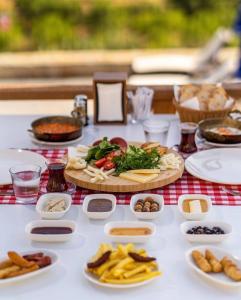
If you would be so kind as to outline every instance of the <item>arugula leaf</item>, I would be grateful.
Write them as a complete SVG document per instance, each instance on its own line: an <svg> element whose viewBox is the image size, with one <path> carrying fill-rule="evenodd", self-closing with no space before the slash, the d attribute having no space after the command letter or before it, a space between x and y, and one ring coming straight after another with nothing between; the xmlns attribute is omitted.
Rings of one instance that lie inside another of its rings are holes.
<svg viewBox="0 0 241 300"><path fill-rule="evenodd" d="M97 145L92 147L89 149L87 154L86 161L89 162L92 160L97 160L102 158L112 151L119 150L120 148L118 145L114 144L110 144L110 143L107 138L108 137L104 137L101 142Z"/></svg>
<svg viewBox="0 0 241 300"><path fill-rule="evenodd" d="M139 169L151 169L158 168L159 164L160 156L156 149L154 149L149 153L148 153L144 150L138 147L133 146L129 146L126 153L121 156L115 157L113 160L116 165L116 169L115 173L118 175L123 172L130 170Z"/></svg>

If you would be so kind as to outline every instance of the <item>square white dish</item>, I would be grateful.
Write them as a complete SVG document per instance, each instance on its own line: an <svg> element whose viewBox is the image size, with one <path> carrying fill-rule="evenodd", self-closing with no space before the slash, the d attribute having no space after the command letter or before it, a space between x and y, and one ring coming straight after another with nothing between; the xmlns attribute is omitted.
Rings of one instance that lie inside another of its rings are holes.
<svg viewBox="0 0 241 300"><path fill-rule="evenodd" d="M218 243L222 242L228 238L232 233L232 226L229 224L224 222L218 221L188 221L181 224L180 227L181 232L186 239L190 242L205 243ZM206 226L210 228L217 226L224 230L225 234L189 234L188 235L187 230L197 226L202 226L202 227Z"/></svg>
<svg viewBox="0 0 241 300"><path fill-rule="evenodd" d="M196 250L201 252L204 254L205 250L209 250L213 252L213 253L219 261L220 260L225 256L226 256L230 259L236 264L239 269L241 269L241 260L238 258L232 255L231 253L224 249L212 246L198 246L200 247L195 247L188 250L185 254L186 261L189 267L195 272L202 278L215 285L218 285L224 288L240 288L241 286L241 281L237 282L232 280L223 273L206 273L199 269L193 260L192 255L192 251Z"/></svg>
<svg viewBox="0 0 241 300"><path fill-rule="evenodd" d="M178 197L178 209L185 219L190 220L203 220L209 213L212 207L212 203L211 199L208 195L200 194L185 194ZM191 199L193 200L202 199L207 201L208 208L207 212L196 213L192 213L184 212L183 209L183 201L187 199Z"/></svg>
<svg viewBox="0 0 241 300"><path fill-rule="evenodd" d="M89 194L91 195L87 195L84 199L83 206L83 211L89 218L94 219L105 219L109 217L115 211L116 207L116 197L112 194ZM88 209L88 205L91 200L93 200L94 199L107 199L111 201L112 201L112 210L105 212L89 212Z"/></svg>
<svg viewBox="0 0 241 300"><path fill-rule="evenodd" d="M27 224L25 228L25 232L28 238L33 241L42 242L64 242L68 241L72 238L75 233L76 229L76 223L72 221L68 220L36 220ZM72 229L72 233L64 234L41 234L31 233L31 230L36 227L68 227Z"/></svg>
<svg viewBox="0 0 241 300"><path fill-rule="evenodd" d="M36 206L36 210L42 219L59 219L63 217L68 211L70 208L72 201L71 195L70 195L66 193L46 193L48 194L41 195L37 202ZM56 199L62 199L65 201L66 205L66 209L62 211L58 212L48 212L44 211L44 208L50 200L54 199L58 198Z"/></svg>
<svg viewBox="0 0 241 300"><path fill-rule="evenodd" d="M147 193L140 193L133 195L131 198L130 204L130 208L133 214L139 219L151 220L155 219L160 216L161 213L163 212L165 204L164 203L164 199L162 195ZM159 204L160 210L156 212L136 212L134 209L134 207L136 203L139 199L143 200L148 197L150 197Z"/></svg>
<svg viewBox="0 0 241 300"><path fill-rule="evenodd" d="M121 243L144 243L148 241L156 234L156 225L150 222L136 221L117 221L115 222L111 222L107 223L104 227L104 232L107 237L114 242ZM147 235L139 235L135 236L125 235L112 235L110 234L110 230L114 228L147 228L151 230L151 234Z"/></svg>

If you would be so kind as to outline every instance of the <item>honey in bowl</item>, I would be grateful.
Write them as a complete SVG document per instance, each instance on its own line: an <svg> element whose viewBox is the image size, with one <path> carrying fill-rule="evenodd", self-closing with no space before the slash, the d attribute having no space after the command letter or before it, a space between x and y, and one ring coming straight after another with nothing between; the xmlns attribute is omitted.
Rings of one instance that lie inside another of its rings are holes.
<svg viewBox="0 0 241 300"><path fill-rule="evenodd" d="M112 228L110 231L110 235L121 236L139 236L150 235L152 232L150 228L142 227L144 228L138 227L140 228L132 228L125 227L121 228Z"/></svg>
<svg viewBox="0 0 241 300"><path fill-rule="evenodd" d="M199 201L201 209L201 213L204 213L208 211L208 204L206 200L202 199L185 199L182 204L183 211L186 213L192 213L190 206L191 202L195 201Z"/></svg>

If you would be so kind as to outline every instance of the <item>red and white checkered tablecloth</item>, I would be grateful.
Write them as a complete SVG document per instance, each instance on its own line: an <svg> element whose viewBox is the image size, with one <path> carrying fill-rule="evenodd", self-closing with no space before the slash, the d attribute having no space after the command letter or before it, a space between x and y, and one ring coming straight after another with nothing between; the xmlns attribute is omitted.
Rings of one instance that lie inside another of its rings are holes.
<svg viewBox="0 0 241 300"><path fill-rule="evenodd" d="M171 184L162 188L155 189L147 192L155 193L163 195L166 205L176 205L179 196L183 194L190 193L202 193L211 196L214 205L228 205L230 206L241 205L241 196L232 196L227 194L221 189L222 185L217 184L197 179L191 175L184 171L183 177ZM48 158L60 158L66 153L66 149L56 149L52 150L36 149L31 151L33 151L42 155ZM77 188L76 192L72 196L73 204L82 204L84 197L89 194L93 193L93 191L81 188ZM131 197L133 193L116 193L117 201L118 204L129 204ZM0 204L15 204L16 200L14 196L5 195L0 197ZM9 185L7 186L0 186L0 194L11 191L13 186ZM45 185L48 179L48 174L46 171L42 176L41 181L41 186ZM234 185L229 187L241 192L241 186L236 186Z"/></svg>

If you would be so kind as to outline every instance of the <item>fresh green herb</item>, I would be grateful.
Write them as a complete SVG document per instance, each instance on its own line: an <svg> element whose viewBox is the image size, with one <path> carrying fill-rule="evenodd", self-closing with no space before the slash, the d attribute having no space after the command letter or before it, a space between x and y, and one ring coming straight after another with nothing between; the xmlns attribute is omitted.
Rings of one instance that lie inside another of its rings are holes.
<svg viewBox="0 0 241 300"><path fill-rule="evenodd" d="M141 169L151 169L158 168L159 164L160 156L156 149L154 149L149 153L142 149L134 146L129 146L126 153L121 156L115 157L113 160L116 165L116 169L115 173L118 175L123 172L130 170Z"/></svg>
<svg viewBox="0 0 241 300"><path fill-rule="evenodd" d="M108 137L104 137L101 142L97 145L90 148L87 155L86 160L88 162L90 162L92 160L96 160L100 159L104 157L109 153L116 150L119 150L120 148L118 145L114 144L110 144L110 143L107 138Z"/></svg>

